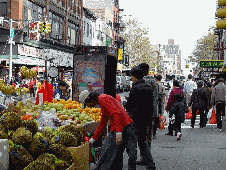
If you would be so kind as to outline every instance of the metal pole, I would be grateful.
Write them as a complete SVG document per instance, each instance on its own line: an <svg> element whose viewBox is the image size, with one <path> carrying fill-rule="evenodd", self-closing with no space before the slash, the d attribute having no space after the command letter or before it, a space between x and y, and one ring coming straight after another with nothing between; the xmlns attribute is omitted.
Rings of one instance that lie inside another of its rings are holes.
<svg viewBox="0 0 227 170"><path fill-rule="evenodd" d="M9 83L11 81L12 75L12 42L13 38L10 37L10 42L11 40L10 45L10 52L9 65ZM12 29L12 25L13 21L14 20L10 19L10 31Z"/></svg>

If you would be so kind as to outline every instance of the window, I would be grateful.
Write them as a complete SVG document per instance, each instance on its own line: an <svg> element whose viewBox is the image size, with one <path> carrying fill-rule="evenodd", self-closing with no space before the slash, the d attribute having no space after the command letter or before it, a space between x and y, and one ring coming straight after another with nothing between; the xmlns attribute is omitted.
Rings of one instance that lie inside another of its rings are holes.
<svg viewBox="0 0 227 170"><path fill-rule="evenodd" d="M89 24L87 22L87 38L89 35Z"/></svg>
<svg viewBox="0 0 227 170"><path fill-rule="evenodd" d="M86 25L85 20L84 22L84 33L85 35Z"/></svg>

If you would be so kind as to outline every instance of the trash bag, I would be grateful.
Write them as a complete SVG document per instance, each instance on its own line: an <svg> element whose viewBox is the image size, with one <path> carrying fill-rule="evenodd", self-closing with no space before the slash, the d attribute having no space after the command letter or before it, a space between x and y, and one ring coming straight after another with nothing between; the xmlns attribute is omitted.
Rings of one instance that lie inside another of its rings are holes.
<svg viewBox="0 0 227 170"><path fill-rule="evenodd" d="M214 107L213 106L212 113L209 123L210 121L210 124L217 124L216 116Z"/></svg>
<svg viewBox="0 0 227 170"><path fill-rule="evenodd" d="M164 129L166 121L166 120L163 115L160 115L159 118L159 123L158 128L162 130L163 129Z"/></svg>
<svg viewBox="0 0 227 170"><path fill-rule="evenodd" d="M186 116L185 119L192 119L193 117L190 107L188 107L188 111L189 110L187 114L186 112Z"/></svg>

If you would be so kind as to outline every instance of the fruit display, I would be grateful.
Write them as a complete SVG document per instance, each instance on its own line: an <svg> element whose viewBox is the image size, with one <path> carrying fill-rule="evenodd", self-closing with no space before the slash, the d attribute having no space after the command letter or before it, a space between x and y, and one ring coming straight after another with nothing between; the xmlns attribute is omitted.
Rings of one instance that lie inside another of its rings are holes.
<svg viewBox="0 0 227 170"><path fill-rule="evenodd" d="M15 93L18 95L23 95L29 92L29 88L23 87L19 87L15 88Z"/></svg>
<svg viewBox="0 0 227 170"><path fill-rule="evenodd" d="M12 85L10 85L3 82L5 81L1 80L0 81L0 90L3 94L7 95L11 95L15 90L15 87Z"/></svg>
<svg viewBox="0 0 227 170"><path fill-rule="evenodd" d="M35 77L37 73L35 72L37 71L29 69L25 66L23 66L20 68L20 72L22 76L27 78L31 78Z"/></svg>

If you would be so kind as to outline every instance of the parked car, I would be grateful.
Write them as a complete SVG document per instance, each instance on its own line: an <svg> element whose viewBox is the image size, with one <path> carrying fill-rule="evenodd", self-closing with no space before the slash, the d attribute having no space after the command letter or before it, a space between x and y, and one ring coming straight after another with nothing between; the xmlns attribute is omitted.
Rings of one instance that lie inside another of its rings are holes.
<svg viewBox="0 0 227 170"><path fill-rule="evenodd" d="M129 76L125 76L127 85L127 90L131 89L130 88L130 83L131 77Z"/></svg>
<svg viewBox="0 0 227 170"><path fill-rule="evenodd" d="M122 92L126 90L127 86L127 84L125 76L116 76L116 88L117 92Z"/></svg>

